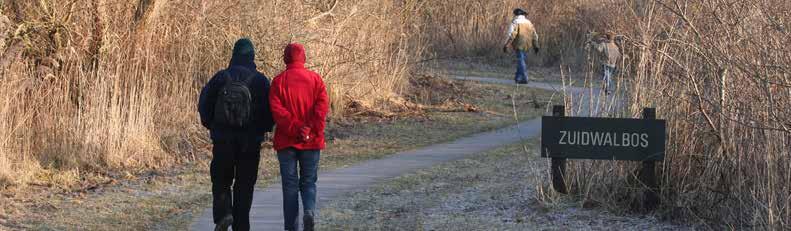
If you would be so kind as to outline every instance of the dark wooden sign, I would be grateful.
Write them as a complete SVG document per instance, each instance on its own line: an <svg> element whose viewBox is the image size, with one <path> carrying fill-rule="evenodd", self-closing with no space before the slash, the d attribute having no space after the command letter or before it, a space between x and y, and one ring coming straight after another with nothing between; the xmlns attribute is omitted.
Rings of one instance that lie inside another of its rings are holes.
<svg viewBox="0 0 791 231"><path fill-rule="evenodd" d="M628 160L633 161L663 160L665 143L665 120L641 119L602 118L543 116L542 121L541 148L543 157L574 159Z"/></svg>
<svg viewBox="0 0 791 231"><path fill-rule="evenodd" d="M577 117L565 117L565 107L557 105L553 107L553 116L542 116L541 156L551 158L551 171L553 188L562 193L567 193L565 179L566 159L575 159L628 160L642 162L642 167L638 174L638 179L649 189L644 192L643 207L649 210L657 208L659 201L655 162L664 160L665 144L665 120L656 120L656 111L652 108L644 108L642 119L601 118Z"/></svg>

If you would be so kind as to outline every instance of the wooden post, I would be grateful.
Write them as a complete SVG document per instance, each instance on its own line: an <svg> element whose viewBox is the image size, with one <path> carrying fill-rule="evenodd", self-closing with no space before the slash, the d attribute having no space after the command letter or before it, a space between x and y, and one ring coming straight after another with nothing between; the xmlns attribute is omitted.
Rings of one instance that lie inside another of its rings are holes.
<svg viewBox="0 0 791 231"><path fill-rule="evenodd" d="M563 193L567 193L566 187L564 179L565 175L566 163L566 158L551 158L551 169L552 181L554 189L558 192ZM554 105L553 108L553 116L560 117L565 116L565 107L560 105Z"/></svg>
<svg viewBox="0 0 791 231"><path fill-rule="evenodd" d="M656 176L655 165L655 161L643 161L641 170L638 177L640 181L648 187L648 191L645 191L644 196L643 207L648 210L652 210L656 209L658 205L660 200L658 196L658 188ZM643 119L652 120L656 119L656 112L655 108L644 108L643 113Z"/></svg>

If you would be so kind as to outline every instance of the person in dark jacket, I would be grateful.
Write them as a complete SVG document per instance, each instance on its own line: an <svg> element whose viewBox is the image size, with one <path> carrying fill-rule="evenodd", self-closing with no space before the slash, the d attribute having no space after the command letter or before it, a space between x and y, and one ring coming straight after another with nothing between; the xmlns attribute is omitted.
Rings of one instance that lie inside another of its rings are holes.
<svg viewBox="0 0 791 231"><path fill-rule="evenodd" d="M297 221L299 210L298 196L302 196L304 231L313 231L315 214L317 172L321 150L325 147L324 135L325 123L329 108L329 100L325 85L320 75L305 68L305 50L301 44L289 44L284 50L284 61L288 68L273 79L271 93L269 97L272 111L276 126L273 144L280 164L280 172L282 180L284 224L286 230L298 230Z"/></svg>
<svg viewBox="0 0 791 231"><path fill-rule="evenodd" d="M249 39L240 39L235 43L231 60L228 68L220 71L212 77L201 91L198 108L202 125L210 130L210 134L213 144L213 156L210 167L213 201L213 218L216 225L215 230L227 230L230 225L234 231L250 230L249 217L254 189L257 178L261 144L265 137L265 133L272 131L273 122L268 99L270 84L268 78L256 70L256 64L254 63L255 51L253 44ZM243 126L232 126L222 122L215 110L223 110L218 102L228 92L231 80L235 83L241 83L247 87L244 91L249 93L249 107L247 119Z"/></svg>

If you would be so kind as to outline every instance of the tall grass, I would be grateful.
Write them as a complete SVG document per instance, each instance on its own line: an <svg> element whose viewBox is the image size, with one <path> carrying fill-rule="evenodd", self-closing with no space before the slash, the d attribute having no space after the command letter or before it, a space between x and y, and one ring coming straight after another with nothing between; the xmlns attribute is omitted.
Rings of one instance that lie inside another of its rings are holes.
<svg viewBox="0 0 791 231"><path fill-rule="evenodd" d="M282 48L290 42L302 42L308 50L308 66L323 75L332 95L335 116L341 115L350 100L378 102L400 95L411 62L419 57L421 50L419 40L411 38L416 29L405 26L416 6L415 1L332 1L238 0L232 1L198 0L171 1L159 0L123 1L113 0L39 0L35 1L3 1L0 10L9 23L0 26L2 37L0 95L0 188L41 181L45 174L56 174L65 170L96 173L111 171L131 171L167 167L187 159L185 148L200 146L205 140L205 131L197 124L196 101L200 88L214 72L227 66L232 45L239 37L250 37L256 44L259 70L272 77L283 69Z"/></svg>
<svg viewBox="0 0 791 231"><path fill-rule="evenodd" d="M438 31L429 40L432 50L461 56L484 55L509 59L498 54L504 30L514 6L524 7L539 31L544 52L538 57L543 63L562 67L561 71L573 70L586 72L587 79L597 79L599 74L593 72L589 51L583 47L591 32L613 31L624 37L621 46L625 55L617 81L625 95L623 101L579 102L579 98L569 100L576 113L579 105L591 103L607 110L599 110L597 116L639 117L643 107L656 107L659 117L668 121L668 138L666 160L660 164L662 207L657 211L665 217L699 223L711 228L790 229L791 225L791 119L791 51L788 46L791 36L788 25L791 14L791 2L779 0L756 0L734 1L712 0L697 1L681 0L569 0L565 1L451 1L435 2L425 9L438 9L442 14L430 15L430 31ZM633 209L642 196L643 186L634 179L639 163L574 160L569 167L569 183L573 192L585 201L622 211Z"/></svg>
<svg viewBox="0 0 791 231"><path fill-rule="evenodd" d="M791 226L791 151L791 52L788 47L791 3L783 0L705 1L674 0L444 1L373 1L197 0L172 1L156 0L124 1L111 0L71 1L40 0L36 1L3 1L2 14L11 20L8 27L0 19L3 47L0 62L0 186L36 181L45 170L124 171L168 166L185 158L177 151L206 136L196 122L195 103L198 90L213 72L227 65L231 45L238 37L249 36L257 43L259 69L270 76L281 71L281 48L290 41L307 44L309 65L323 74L329 85L334 113L341 113L349 101L383 102L401 93L408 70L424 54L435 57L485 56L492 60L509 58L500 52L511 9L518 6L526 8L540 35L541 55L531 57L531 63L564 67L560 70L583 70L589 65L584 45L589 32L611 30L623 36L624 63L620 64L619 86L624 87L626 109L616 115L637 118L642 107L656 107L660 118L668 120L668 142L666 160L661 163L661 195L663 203L659 211L667 217L734 228L787 229ZM568 178L572 191L586 200L622 211L640 198L642 187L634 178L636 163L588 161L571 161Z"/></svg>
<svg viewBox="0 0 791 231"><path fill-rule="evenodd" d="M600 1L605 7L578 8L580 21L595 22L581 25L597 31L613 30L626 37L622 47L626 56L619 82L625 89L626 110L617 114L624 117L638 118L643 107L656 107L660 118L668 121L668 138L666 160L660 164L662 206L658 212L665 217L697 223L713 229L742 228L781 230L791 228L791 117L784 116L791 112L791 61L786 43L791 37L786 27L791 5L785 1L756 0L735 2L723 1ZM574 193L581 195L584 201L598 202L615 210L638 208L644 186L635 180L638 164L606 161L575 161L569 167L570 184ZM612 100L604 104L619 104Z"/></svg>
<svg viewBox="0 0 791 231"><path fill-rule="evenodd" d="M490 62L512 56L501 51L505 41L507 27L513 18L512 11L517 7L526 10L528 14L527 18L533 22L539 35L539 45L542 49L539 54L529 54L528 61L534 65L555 67L562 62L580 64L584 61L584 54L579 53L579 48L584 44L588 31L609 24L604 20L589 21L581 15L586 9L601 8L605 6L589 0L526 1L513 0L493 1L475 1L451 0L449 1L431 1L425 4L419 13L429 52L438 57L463 57L476 56L489 58Z"/></svg>
<svg viewBox="0 0 791 231"><path fill-rule="evenodd" d="M638 11L627 9L623 15L637 18L640 22L637 31L631 34L634 78L635 87L631 91L633 113L645 105L656 105L660 114L669 121L668 159L664 163L664 197L667 202L689 209L679 214L698 217L703 220L756 228L791 229L791 131L791 97L791 59L787 44L791 36L786 27L791 5L788 1L754 0L737 2L715 1L658 1L647 3Z"/></svg>

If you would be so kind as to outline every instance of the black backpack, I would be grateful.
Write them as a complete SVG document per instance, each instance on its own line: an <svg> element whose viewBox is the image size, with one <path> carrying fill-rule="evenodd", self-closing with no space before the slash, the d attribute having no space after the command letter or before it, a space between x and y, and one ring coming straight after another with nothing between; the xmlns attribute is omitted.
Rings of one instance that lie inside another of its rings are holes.
<svg viewBox="0 0 791 231"><path fill-rule="evenodd" d="M214 119L215 123L232 128L246 128L250 123L251 117L252 95L249 87L253 74L247 71L241 72L239 78L233 78L227 70L223 72L225 82L221 89L219 90L214 112Z"/></svg>

